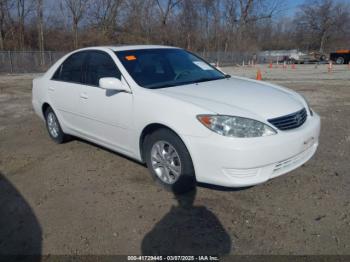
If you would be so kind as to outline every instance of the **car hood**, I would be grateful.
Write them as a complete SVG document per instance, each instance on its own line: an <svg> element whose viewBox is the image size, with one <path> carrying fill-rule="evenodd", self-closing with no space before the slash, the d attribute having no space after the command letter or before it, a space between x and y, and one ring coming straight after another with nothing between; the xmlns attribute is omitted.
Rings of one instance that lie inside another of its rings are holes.
<svg viewBox="0 0 350 262"><path fill-rule="evenodd" d="M304 107L303 100L294 91L267 83L236 77L232 78L187 85L158 89L156 91L164 95L185 101L219 114L243 116L244 117L259 117L265 119L274 118L296 112Z"/></svg>

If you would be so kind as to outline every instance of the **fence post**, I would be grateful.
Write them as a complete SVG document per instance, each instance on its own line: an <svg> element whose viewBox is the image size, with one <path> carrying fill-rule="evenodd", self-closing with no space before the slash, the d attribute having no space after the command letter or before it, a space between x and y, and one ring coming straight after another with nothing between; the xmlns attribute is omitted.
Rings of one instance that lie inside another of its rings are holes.
<svg viewBox="0 0 350 262"><path fill-rule="evenodd" d="M49 51L49 62L50 60L49 66L53 65L52 64L52 53L53 52Z"/></svg>
<svg viewBox="0 0 350 262"><path fill-rule="evenodd" d="M12 75L13 72L13 64L11 52L12 51L8 51L9 60L10 64L10 71Z"/></svg>

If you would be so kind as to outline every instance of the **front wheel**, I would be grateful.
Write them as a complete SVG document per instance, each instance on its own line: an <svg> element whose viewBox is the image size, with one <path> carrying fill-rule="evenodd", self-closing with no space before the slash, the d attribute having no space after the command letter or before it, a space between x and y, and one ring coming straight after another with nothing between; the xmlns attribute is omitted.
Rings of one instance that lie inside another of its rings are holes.
<svg viewBox="0 0 350 262"><path fill-rule="evenodd" d="M155 131L151 134L146 136L144 144L144 154L147 166L153 177L165 188L175 193L184 193L192 190L195 186L195 173L190 155L186 147L180 138L172 131L165 129L160 129Z"/></svg>

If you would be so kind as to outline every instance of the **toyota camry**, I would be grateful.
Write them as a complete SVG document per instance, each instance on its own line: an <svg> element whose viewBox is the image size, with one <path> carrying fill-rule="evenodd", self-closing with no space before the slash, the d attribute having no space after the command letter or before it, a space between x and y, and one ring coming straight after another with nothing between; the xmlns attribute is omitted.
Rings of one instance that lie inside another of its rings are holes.
<svg viewBox="0 0 350 262"><path fill-rule="evenodd" d="M196 55L180 48L161 46L112 46L85 48L69 53L58 61L43 75L33 80L32 102L36 113L45 121L49 136L57 143L63 143L73 136L87 140L146 164L153 177L167 189L182 192L190 190L198 182L229 187L244 187L258 184L291 171L302 165L313 156L317 148L320 129L320 117L311 109L303 96L289 89L265 82L227 75Z"/></svg>

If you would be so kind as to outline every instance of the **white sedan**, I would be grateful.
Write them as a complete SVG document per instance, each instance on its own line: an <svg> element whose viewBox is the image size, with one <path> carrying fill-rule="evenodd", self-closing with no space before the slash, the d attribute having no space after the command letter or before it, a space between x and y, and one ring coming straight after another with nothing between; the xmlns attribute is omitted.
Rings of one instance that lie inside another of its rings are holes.
<svg viewBox="0 0 350 262"><path fill-rule="evenodd" d="M229 187L244 187L258 184L286 173L300 166L313 156L317 148L320 129L320 117L312 111L303 97L294 91L273 84L237 77L230 77L197 56L180 48L161 46L130 46L112 47L93 47L78 50L66 55L57 62L42 76L33 80L33 93L32 102L36 113L45 121L50 136L56 143L64 143L71 136L79 137L120 153L146 164L154 178L167 188L179 192L186 192L195 186L195 181Z"/></svg>

